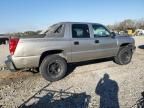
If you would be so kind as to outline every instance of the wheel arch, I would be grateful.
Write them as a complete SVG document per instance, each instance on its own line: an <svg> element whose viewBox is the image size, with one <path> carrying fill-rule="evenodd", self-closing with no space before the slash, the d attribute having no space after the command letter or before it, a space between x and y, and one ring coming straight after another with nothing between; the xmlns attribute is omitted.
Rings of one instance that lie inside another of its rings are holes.
<svg viewBox="0 0 144 108"><path fill-rule="evenodd" d="M120 45L120 48L124 47L128 47L132 50L130 51L133 51L133 47L132 43L124 43Z"/></svg>
<svg viewBox="0 0 144 108"><path fill-rule="evenodd" d="M123 43L119 46L122 47L127 46L132 44L130 43Z"/></svg>
<svg viewBox="0 0 144 108"><path fill-rule="evenodd" d="M44 58L49 55L58 55L63 58L67 61L67 58L64 52L64 50L60 49L56 49L54 50L50 50L46 51L41 54L39 62L39 66L40 66Z"/></svg>

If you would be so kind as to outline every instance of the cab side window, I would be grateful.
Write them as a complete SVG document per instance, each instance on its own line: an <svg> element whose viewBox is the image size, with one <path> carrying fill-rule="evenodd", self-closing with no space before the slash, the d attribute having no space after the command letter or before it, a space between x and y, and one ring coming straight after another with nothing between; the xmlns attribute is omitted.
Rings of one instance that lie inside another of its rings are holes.
<svg viewBox="0 0 144 108"><path fill-rule="evenodd" d="M94 37L109 37L110 35L110 33L104 26L100 25L92 25L93 29Z"/></svg>
<svg viewBox="0 0 144 108"><path fill-rule="evenodd" d="M75 38L90 38L89 28L87 24L73 24L72 27L72 37Z"/></svg>

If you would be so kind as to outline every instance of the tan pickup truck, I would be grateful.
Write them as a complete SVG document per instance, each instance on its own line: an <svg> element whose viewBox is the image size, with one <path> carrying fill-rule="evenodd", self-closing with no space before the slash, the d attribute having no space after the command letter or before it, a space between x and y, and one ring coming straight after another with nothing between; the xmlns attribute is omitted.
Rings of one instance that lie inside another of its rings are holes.
<svg viewBox="0 0 144 108"><path fill-rule="evenodd" d="M67 70L67 64L69 63L73 63L90 60L112 57L114 61L118 64L123 65L130 63L135 47L135 42L133 38L132 37L124 36L116 36L115 33L110 32L105 26L100 24L94 23L69 22L61 22L63 23L58 23L51 26L48 29L45 33L38 36L33 37L17 38L11 38L9 42L9 47L11 55L9 56L5 62L8 68L12 71L13 71L25 68L39 68L40 71L42 75L46 80L50 81L54 81L62 79L66 74Z"/></svg>

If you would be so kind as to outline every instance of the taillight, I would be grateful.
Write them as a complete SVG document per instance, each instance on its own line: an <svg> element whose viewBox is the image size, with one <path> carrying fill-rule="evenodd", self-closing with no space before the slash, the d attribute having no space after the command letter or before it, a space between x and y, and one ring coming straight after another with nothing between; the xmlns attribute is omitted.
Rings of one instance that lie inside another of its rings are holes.
<svg viewBox="0 0 144 108"><path fill-rule="evenodd" d="M20 38L11 38L9 41L9 48L11 55L13 55L17 46L19 39Z"/></svg>

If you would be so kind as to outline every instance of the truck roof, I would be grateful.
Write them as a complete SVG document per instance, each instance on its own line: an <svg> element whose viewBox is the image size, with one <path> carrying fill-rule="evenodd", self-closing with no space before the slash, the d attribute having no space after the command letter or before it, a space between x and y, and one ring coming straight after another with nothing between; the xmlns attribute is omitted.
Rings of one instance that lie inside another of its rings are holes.
<svg viewBox="0 0 144 108"><path fill-rule="evenodd" d="M69 24L67 23L71 24L94 24L103 25L99 23L86 22L60 22L56 24L62 23L65 24Z"/></svg>

